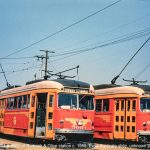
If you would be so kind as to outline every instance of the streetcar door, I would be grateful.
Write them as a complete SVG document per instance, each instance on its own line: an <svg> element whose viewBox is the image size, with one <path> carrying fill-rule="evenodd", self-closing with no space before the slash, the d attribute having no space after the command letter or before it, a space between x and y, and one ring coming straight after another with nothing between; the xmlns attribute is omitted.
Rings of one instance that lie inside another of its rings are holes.
<svg viewBox="0 0 150 150"><path fill-rule="evenodd" d="M47 101L47 105L46 109L47 107L46 114L46 137L50 139L53 139L54 135L53 128L53 111L54 107L55 93L48 93Z"/></svg>
<svg viewBox="0 0 150 150"><path fill-rule="evenodd" d="M28 99L28 102L30 102L29 115L29 122L28 133L29 137L34 137L35 135L35 125L36 111L37 97L38 96L34 93L33 92L30 96L30 99Z"/></svg>
<svg viewBox="0 0 150 150"><path fill-rule="evenodd" d="M36 121L35 136L38 137L45 137L46 131L46 107L47 97L47 93L37 93L37 102L36 115L36 119L35 123Z"/></svg>
<svg viewBox="0 0 150 150"><path fill-rule="evenodd" d="M135 140L136 138L136 99L130 98L128 99L126 99L126 126L125 135L125 139Z"/></svg>
<svg viewBox="0 0 150 150"><path fill-rule="evenodd" d="M136 138L136 100L132 98L128 98L130 99L115 99L115 103L114 118L114 138L116 139L120 139L135 140Z"/></svg>
<svg viewBox="0 0 150 150"><path fill-rule="evenodd" d="M125 131L124 133L125 129L125 99L116 99L115 102L114 118L114 138L117 139L124 139L125 135Z"/></svg>

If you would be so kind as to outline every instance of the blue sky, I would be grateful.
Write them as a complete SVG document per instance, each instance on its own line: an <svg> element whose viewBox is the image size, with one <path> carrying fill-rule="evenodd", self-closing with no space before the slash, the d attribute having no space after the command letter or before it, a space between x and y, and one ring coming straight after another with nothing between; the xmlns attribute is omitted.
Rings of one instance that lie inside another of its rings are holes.
<svg viewBox="0 0 150 150"><path fill-rule="evenodd" d="M42 67L41 62L36 60L36 58L22 59L18 59L21 57L33 57L36 55L43 55L43 53L38 50L45 49L55 51L55 54L50 54L49 64L48 68L54 72L54 73L60 71L80 65L79 72L79 79L95 85L96 84L110 83L111 79L118 74L127 62L140 47L148 38L150 35L150 0L124 0L111 7L56 35L16 54L9 57L17 59L9 59L4 60L0 59L0 63L2 64L9 82L13 85L24 85L26 81L34 80L34 75L36 72L37 78L41 78L41 73ZM43 0L0 0L0 48L0 58L4 57L33 43L40 40L85 17L115 2L115 0ZM147 84L150 84L149 74L150 76L150 48L149 50L150 40L132 61L119 78L116 83L119 84L128 84L123 81L122 78L129 79L136 78L138 80L148 80ZM144 35L127 41L99 48L75 55L70 57L62 58L66 56L56 57L55 55L69 51L80 50L84 48L88 48L104 44L133 35L140 33L144 30ZM6 86L4 78L2 74L0 74L0 90ZM76 75L76 71L66 73L68 75Z"/></svg>

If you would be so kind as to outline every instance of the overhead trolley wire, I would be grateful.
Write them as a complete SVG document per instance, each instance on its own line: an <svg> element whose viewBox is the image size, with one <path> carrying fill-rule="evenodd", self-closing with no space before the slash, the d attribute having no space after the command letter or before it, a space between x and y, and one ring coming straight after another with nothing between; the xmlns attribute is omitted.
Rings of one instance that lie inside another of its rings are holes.
<svg viewBox="0 0 150 150"><path fill-rule="evenodd" d="M124 37L122 38L118 37L113 39L113 42L112 39L107 41L111 41L94 47L90 47L83 49L81 49L77 51L68 51L67 53L63 53L59 55L56 55L58 56L64 56L60 58L50 61L49 63L55 62L69 57L73 57L74 56L82 53L85 52L93 50L104 47L120 43L123 42L127 42L125 41L136 39L134 38L139 38L146 35L150 34L150 28L136 32L133 35L133 33L127 36L124 35L120 37ZM26 68L14 71L11 71L12 73L17 72L24 71L32 69L32 67L27 67L29 68ZM52 56L55 57L56 57L56 56ZM8 72L7 70L6 72ZM67 55L65 56L64 55Z"/></svg>
<svg viewBox="0 0 150 150"><path fill-rule="evenodd" d="M143 70L138 73L135 77L136 78L140 77L149 67L150 69L150 62Z"/></svg>
<svg viewBox="0 0 150 150"><path fill-rule="evenodd" d="M37 66L34 65L32 66L21 69L9 71L4 71L9 74L10 74L18 72L27 71L33 69L41 68L40 67L40 65L35 65Z"/></svg>
<svg viewBox="0 0 150 150"><path fill-rule="evenodd" d="M122 24L114 28L110 29L110 30L100 34L97 34L87 39L85 39L81 41L77 42L73 44L68 45L70 46L65 46L61 48L55 49L53 50L55 51L62 50L60 49L65 49L71 47L75 45L78 45L89 41L95 38L100 37L104 35L112 32L120 29L124 27L134 23L138 21L147 18L145 17L150 17L150 14L146 14L148 15L145 15L141 17L135 19L131 21L124 24Z"/></svg>
<svg viewBox="0 0 150 150"><path fill-rule="evenodd" d="M61 52L63 53L57 53L57 54L50 57L58 57L66 55L66 56L59 59L53 60L53 62L58 61L56 60L60 60L64 58L64 59L68 57L74 56L74 54L76 55L84 52L92 50L103 47L109 46L111 45L120 43L128 41L134 39L142 37L150 34L150 28L148 28L134 32L130 34L126 34L112 39L106 40L108 41L101 42L101 44L99 43L97 43L90 45L78 48L67 51ZM7 58L1 58L5 60L10 59L26 59L35 58L35 56L31 56L33 57L23 57ZM97 46L94 46L95 45Z"/></svg>
<svg viewBox="0 0 150 150"><path fill-rule="evenodd" d="M125 69L133 59L145 45L150 39L150 36L142 45L130 59L123 68L118 75L111 80L111 83L114 84L115 84L116 81Z"/></svg>
<svg viewBox="0 0 150 150"><path fill-rule="evenodd" d="M67 55L69 56L65 56L51 61L51 62L55 62L69 57L73 57L74 56L82 53L85 52L98 49L99 48L100 48L116 44L124 42L138 38L142 37L146 35L149 35L150 34L150 30L148 33L143 33L143 31L141 35L141 32L137 32L139 33L138 35L136 31L136 34L133 34L129 36L124 37L120 39L114 40L113 41L109 40L110 42L105 43L97 46L91 47L90 47L83 49L75 51L67 51L69 52L64 54L63 52L61 55L58 55L60 54L54 56L59 56Z"/></svg>
<svg viewBox="0 0 150 150"><path fill-rule="evenodd" d="M0 64L7 65L26 65L31 63L32 62L27 62L19 63L15 62L17 63L13 62L9 62L11 63L2 63Z"/></svg>
<svg viewBox="0 0 150 150"><path fill-rule="evenodd" d="M147 29L142 30L129 34L128 34L118 37L108 40L104 42L102 43L104 44L89 47L89 46L85 48L81 49L74 49L60 53L56 53L58 54L51 56L53 57L66 55L80 53L80 52L84 52L96 49L98 48L107 46L123 42L137 38L147 35L149 35L150 33L150 28L145 28ZM101 43L97 43L95 44L99 44Z"/></svg>
<svg viewBox="0 0 150 150"><path fill-rule="evenodd" d="M96 44L92 44L85 46L74 49L68 50L70 51L63 51L65 52L55 54L52 56L50 57L57 57L65 55L75 54L81 53L85 51L90 51L88 50L96 49L100 47L103 47L119 43L123 42L137 38L139 38L143 36L149 35L150 33L150 28L148 28L134 32L130 34L126 34L112 39L110 39L101 43L101 45L94 46L94 45L99 44L100 44L100 42L94 43ZM22 57L6 58L0 58L0 59L4 60L8 60L11 59L9 60L13 59L12 60L16 59L20 60L18 59L31 59L36 57L34 56L30 57ZM72 56L74 55L70 55ZM92 47L89 47L90 46Z"/></svg>
<svg viewBox="0 0 150 150"><path fill-rule="evenodd" d="M35 57L20 57L10 58L4 57L6 58L2 57L4 58L0 58L1 60L14 59L30 59Z"/></svg>
<svg viewBox="0 0 150 150"><path fill-rule="evenodd" d="M63 28L57 31L52 34L47 36L47 37L41 39L29 45L14 52L7 55L7 56L0 58L0 59L5 58L6 58L22 51L24 51L24 50L29 48L39 43L52 37L55 36L55 35L60 33L78 24L97 14L107 9L120 2L122 0L119 0L115 2L97 11L89 15L88 16L81 19Z"/></svg>

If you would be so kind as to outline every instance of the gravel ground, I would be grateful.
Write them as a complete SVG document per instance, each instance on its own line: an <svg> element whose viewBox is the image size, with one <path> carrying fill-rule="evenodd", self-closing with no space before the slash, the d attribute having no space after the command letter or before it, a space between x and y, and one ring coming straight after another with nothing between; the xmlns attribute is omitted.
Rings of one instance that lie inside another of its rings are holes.
<svg viewBox="0 0 150 150"><path fill-rule="evenodd" d="M72 149L78 149L78 150L82 149L82 150L84 149L89 150L87 149L99 150L135 150L146 149L150 149L150 144L145 145L143 144L139 144L131 142L130 143L122 142L117 142L105 140L95 140L94 143L95 143L94 147L88 148L86 147L88 146L84 143L79 143L75 145L76 144L69 144L71 143L64 144L60 143L57 145L53 142L48 142L48 143L44 141L34 141L33 143L33 140L29 142L28 140L27 142L25 138L6 136L0 135L0 150L47 150ZM78 148L76 147L78 144Z"/></svg>

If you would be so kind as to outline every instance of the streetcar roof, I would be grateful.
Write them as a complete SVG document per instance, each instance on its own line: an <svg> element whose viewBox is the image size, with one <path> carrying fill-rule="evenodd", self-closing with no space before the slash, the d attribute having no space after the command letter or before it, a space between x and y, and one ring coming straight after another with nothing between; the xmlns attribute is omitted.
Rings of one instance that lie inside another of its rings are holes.
<svg viewBox="0 0 150 150"><path fill-rule="evenodd" d="M150 91L148 87L146 89L146 86L135 86L131 85L129 86L121 86L109 88L99 89L95 90L95 94L98 95L104 95L108 94L106 95L110 94L108 95L113 94L134 94L143 95L148 93L149 95Z"/></svg>
<svg viewBox="0 0 150 150"><path fill-rule="evenodd" d="M78 81L74 80L62 79L55 79L57 80L53 80L51 81L55 81L60 83L65 87L80 88L78 87L88 89L90 88L90 84L89 84L85 82Z"/></svg>
<svg viewBox="0 0 150 150"><path fill-rule="evenodd" d="M2 90L0 93L0 96L4 96L10 94L29 91L31 90L42 89L58 89L60 90L64 88L65 87L76 88L87 89L91 91L91 90L94 91L93 85L92 87L90 84L84 82L72 80L62 79L58 79L56 80L43 80L39 82L32 82L29 84L19 87L17 87L9 89Z"/></svg>
<svg viewBox="0 0 150 150"><path fill-rule="evenodd" d="M17 93L22 92L33 90L39 89L43 89L47 88L45 89L51 88L60 89L64 86L60 84L60 83L52 81L42 81L40 82L39 82L23 86L10 89L8 89L1 91L1 95L0 93L1 96L9 94Z"/></svg>

